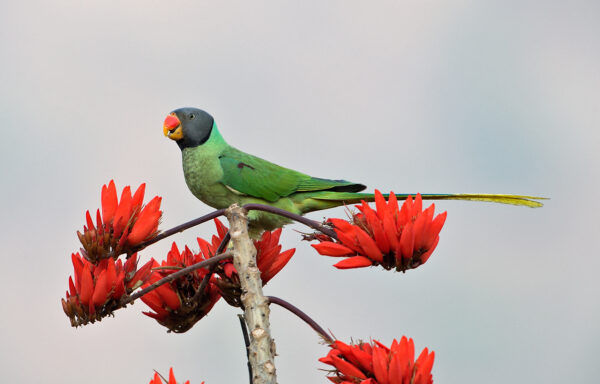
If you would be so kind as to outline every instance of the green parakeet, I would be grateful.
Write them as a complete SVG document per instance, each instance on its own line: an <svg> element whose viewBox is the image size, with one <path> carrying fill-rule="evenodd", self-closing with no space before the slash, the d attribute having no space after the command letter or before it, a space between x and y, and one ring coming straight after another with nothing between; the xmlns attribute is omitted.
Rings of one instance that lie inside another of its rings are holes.
<svg viewBox="0 0 600 384"><path fill-rule="evenodd" d="M181 108L170 113L164 121L163 130L165 135L177 143L182 152L183 168L185 180L190 190L198 199L211 206L218 209L227 207L234 203L242 205L250 203L264 204L280 208L300 215L310 212L334 207L342 205L374 200L374 195L369 193L358 193L367 187L364 185L343 180L335 180L312 177L303 173L282 167L232 147L222 137L212 116L205 111L195 108ZM455 200L476 200L534 207L542 206L537 197L499 194L423 194L422 199ZM289 219L276 215L254 210L249 213L249 228L251 236L255 236L264 230L271 230L290 223ZM404 198L409 194L397 194L397 198Z"/></svg>

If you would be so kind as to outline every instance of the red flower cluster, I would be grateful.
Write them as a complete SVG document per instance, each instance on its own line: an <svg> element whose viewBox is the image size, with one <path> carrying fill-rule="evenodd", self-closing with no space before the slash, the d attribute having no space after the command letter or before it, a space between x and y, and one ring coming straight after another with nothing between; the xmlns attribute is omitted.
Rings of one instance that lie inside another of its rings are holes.
<svg viewBox="0 0 600 384"><path fill-rule="evenodd" d="M163 384L163 382L160 375L156 372L155 373L153 379L148 383L151 384ZM174 376L173 370L174 369L170 368L169 375L169 379L167 383L168 384L177 384L176 380ZM184 383L185 384L190 384L189 380ZM200 383L204 384L204 382Z"/></svg>
<svg viewBox="0 0 600 384"><path fill-rule="evenodd" d="M362 343L351 345L346 344L340 341L336 341L330 345L331 349L327 356L318 360L335 368L332 372L335 376L327 376L332 383L343 384L429 384L433 383L431 372L435 355L433 351L429 352L427 348L423 350L415 362L414 357L414 341L403 336L399 342L394 339L390 348L377 341L370 343Z"/></svg>
<svg viewBox="0 0 600 384"><path fill-rule="evenodd" d="M86 214L86 223L82 233L78 231L78 236L83 246L83 257L96 264L100 259L111 257L115 258L122 253L132 253L132 248L157 235L159 221L162 214L160 210L161 198L157 196L143 207L143 202L145 190L145 184L141 185L132 196L130 187L126 186L122 191L120 200L118 199L114 181L110 180L109 186L103 185L101 196L102 210L98 209L96 213L96 221L95 224L88 210Z"/></svg>
<svg viewBox="0 0 600 384"><path fill-rule="evenodd" d="M72 326L77 326L92 323L110 314L121 306L120 300L144 283L150 275L150 269L153 259L137 270L137 254L132 255L123 265L120 259L103 259L96 265L83 258L78 254L72 254L72 261L74 268L74 280L69 276L69 290L66 294L66 299L61 300L64 312L70 319Z"/></svg>
<svg viewBox="0 0 600 384"><path fill-rule="evenodd" d="M206 268L200 268L169 283L164 284L146 294L141 299L155 312L143 312L147 315L157 320L160 324L177 333L185 332L206 315L220 298L219 291L215 284L216 280L215 276L211 276L203 292L199 292L201 283L209 272ZM181 253L174 242L166 260L159 265L155 260L153 267L154 271L144 287L148 286L178 270L205 260L201 253L195 255L187 246Z"/></svg>
<svg viewBox="0 0 600 384"><path fill-rule="evenodd" d="M372 209L366 202L356 206L360 212L352 215L352 222L334 218L327 220L333 225L337 238L337 243L327 237L320 236L316 237L322 243L311 245L322 255L337 257L348 257L333 266L342 269L367 267L373 265L380 265L388 270L394 268L399 271L415 268L427 261L436 247L439 240L439 234L446 218L446 212L434 217L435 204L422 211L422 196L418 193L414 201L409 195L400 209L395 195L391 192L387 202L382 194L376 190L375 195L376 210Z"/></svg>
<svg viewBox="0 0 600 384"><path fill-rule="evenodd" d="M257 261L257 266L261 272L261 278L263 286L275 276L289 261L295 252L294 248L281 252L282 247L279 243L282 228L271 231L265 231L259 240L252 240L257 251L256 259ZM222 262L216 270L220 277L216 282L220 290L223 297L229 304L237 307L241 306L240 296L241 294L241 288L238 276L232 261L228 260ZM218 236L213 236L211 244L198 237L198 242L202 253L206 259L214 256L219 245L222 241L227 233L228 229L220 220L215 219Z"/></svg>

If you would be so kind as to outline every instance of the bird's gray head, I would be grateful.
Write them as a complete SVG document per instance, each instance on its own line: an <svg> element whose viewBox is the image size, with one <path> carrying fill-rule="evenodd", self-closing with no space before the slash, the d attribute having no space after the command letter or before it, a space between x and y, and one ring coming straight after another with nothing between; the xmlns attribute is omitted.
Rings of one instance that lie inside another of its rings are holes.
<svg viewBox="0 0 600 384"><path fill-rule="evenodd" d="M163 129L164 135L173 140L177 143L181 150L185 148L193 148L204 144L209 138L213 129L214 120L212 116L205 111L195 108L188 107L178 109L171 112L166 118L163 125Z"/></svg>

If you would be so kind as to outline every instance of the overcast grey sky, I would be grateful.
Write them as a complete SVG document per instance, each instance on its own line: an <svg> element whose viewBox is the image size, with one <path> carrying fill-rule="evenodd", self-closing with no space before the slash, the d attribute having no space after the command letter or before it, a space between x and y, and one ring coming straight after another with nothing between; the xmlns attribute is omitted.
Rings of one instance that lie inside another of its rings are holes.
<svg viewBox="0 0 600 384"><path fill-rule="evenodd" d="M374 338L387 344L403 335L412 336L419 351L426 346L436 351L433 378L438 383L593 383L600 375L597 354L600 341L600 288L597 280L599 220L600 31L598 2L518 1L303 1L222 1L211 4L194 1L7 1L0 2L0 111L5 127L0 143L3 265L0 294L0 372L5 383L147 383L155 369L164 373L173 365L179 380L210 384L247 382L245 357L236 311L222 302L187 334L173 335L140 312L146 308L140 303L92 326L72 330L59 304L72 270L70 256L79 246L75 232L83 226L85 210L99 207L101 186L114 177L118 188L147 182L147 194L163 196L163 230L211 211L189 193L183 180L179 148L162 135L162 120L173 108L199 106L213 114L225 139L232 145L282 165L319 177L344 178L386 191L407 192L488 192L544 195L552 198L542 210L466 202L439 202L436 207L449 213L437 250L425 266L402 275L375 268L341 272L331 267L335 260L320 257L289 227L281 238L285 247L299 248L288 267L265 288L266 293L285 298L305 310L342 340ZM328 352L311 330L284 311L274 307L271 322L279 356L276 361L280 383L327 382L317 360ZM210 237L215 229L211 223L172 238L180 245L194 245L196 236ZM171 242L163 242L142 252L142 258L164 258ZM310 215L315 219L344 214L340 209Z"/></svg>

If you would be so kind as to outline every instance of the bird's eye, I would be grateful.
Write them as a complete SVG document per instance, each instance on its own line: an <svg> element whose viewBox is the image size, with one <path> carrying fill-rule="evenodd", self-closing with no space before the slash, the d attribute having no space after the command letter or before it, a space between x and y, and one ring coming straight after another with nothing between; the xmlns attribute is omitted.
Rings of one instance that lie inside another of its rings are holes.
<svg viewBox="0 0 600 384"><path fill-rule="evenodd" d="M195 114L190 114L189 117L190 121L191 120L195 118Z"/></svg>

